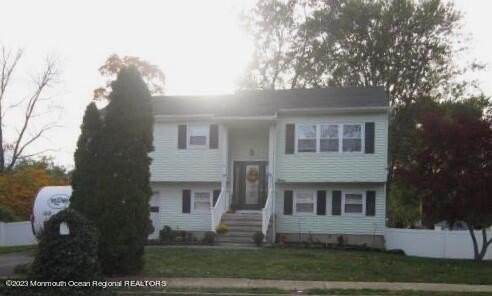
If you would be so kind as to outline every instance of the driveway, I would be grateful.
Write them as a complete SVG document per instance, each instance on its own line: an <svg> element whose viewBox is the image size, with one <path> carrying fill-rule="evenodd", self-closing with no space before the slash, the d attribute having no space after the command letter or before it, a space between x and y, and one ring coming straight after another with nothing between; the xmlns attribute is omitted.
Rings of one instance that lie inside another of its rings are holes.
<svg viewBox="0 0 492 296"><path fill-rule="evenodd" d="M33 261L34 255L33 251L25 251L21 252L6 254L0 254L0 277L8 277L14 275L14 269L16 265L21 264L29 263Z"/></svg>

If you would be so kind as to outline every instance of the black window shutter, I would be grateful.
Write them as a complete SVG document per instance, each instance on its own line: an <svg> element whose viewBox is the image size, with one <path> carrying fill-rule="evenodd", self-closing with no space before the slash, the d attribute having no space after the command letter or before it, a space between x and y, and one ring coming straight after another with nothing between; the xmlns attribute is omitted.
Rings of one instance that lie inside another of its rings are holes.
<svg viewBox="0 0 492 296"><path fill-rule="evenodd" d="M221 190L214 190L213 193L213 205L215 208L215 205L220 194Z"/></svg>
<svg viewBox="0 0 492 296"><path fill-rule="evenodd" d="M326 215L326 191L317 191L317 215Z"/></svg>
<svg viewBox="0 0 492 296"><path fill-rule="evenodd" d="M295 141L295 125L293 124L286 124L286 128L285 147L285 154L292 154L294 153Z"/></svg>
<svg viewBox="0 0 492 296"><path fill-rule="evenodd" d="M289 190L285 190L287 191L284 191L284 215L292 215L293 211L293 191Z"/></svg>
<svg viewBox="0 0 492 296"><path fill-rule="evenodd" d="M187 189L184 189L182 192L182 212L185 213L190 213L191 207L191 190Z"/></svg>
<svg viewBox="0 0 492 296"><path fill-rule="evenodd" d="M341 191L337 190L333 191L332 192L332 215L341 215Z"/></svg>
<svg viewBox="0 0 492 296"><path fill-rule="evenodd" d="M212 149L218 149L218 137L219 139L218 130L218 125L216 124L211 124L209 128L209 148Z"/></svg>
<svg viewBox="0 0 492 296"><path fill-rule="evenodd" d="M365 153L369 153L373 154L375 149L375 123L373 122L366 122L365 125Z"/></svg>
<svg viewBox="0 0 492 296"><path fill-rule="evenodd" d="M186 149L187 143L187 137L186 132L187 134L187 129L186 125L179 125L178 128L178 149Z"/></svg>
<svg viewBox="0 0 492 296"><path fill-rule="evenodd" d="M375 204L376 192L374 191L367 191L366 194L366 216L375 216Z"/></svg>

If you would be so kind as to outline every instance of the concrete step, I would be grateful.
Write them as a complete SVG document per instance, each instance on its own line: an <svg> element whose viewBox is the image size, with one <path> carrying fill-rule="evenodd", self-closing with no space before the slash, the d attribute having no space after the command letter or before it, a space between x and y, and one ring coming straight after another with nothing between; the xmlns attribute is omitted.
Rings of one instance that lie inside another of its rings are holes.
<svg viewBox="0 0 492 296"><path fill-rule="evenodd" d="M261 227L253 227L245 226L243 227L229 227L227 233L250 233L252 234L258 231L261 231Z"/></svg>
<svg viewBox="0 0 492 296"><path fill-rule="evenodd" d="M247 249L251 248L255 248L257 247L254 243L254 242L247 243L243 242L244 243L225 242L218 242L217 240L216 245L223 247L237 248L240 249L247 248Z"/></svg>
<svg viewBox="0 0 492 296"><path fill-rule="evenodd" d="M229 232L222 234L220 234L216 237L247 237L251 238L255 232L255 231L240 232L232 231L227 231Z"/></svg>
<svg viewBox="0 0 492 296"><path fill-rule="evenodd" d="M257 217L242 217L226 216L222 216L222 220L233 221L261 221L262 219L262 217L261 216Z"/></svg>
<svg viewBox="0 0 492 296"><path fill-rule="evenodd" d="M252 238L253 237L217 237L216 240L216 242L223 243L231 243L242 244L244 243L249 244L253 244L254 242Z"/></svg>
<svg viewBox="0 0 492 296"><path fill-rule="evenodd" d="M245 214L237 213L225 213L224 212L223 217L240 218L260 218L262 217L261 213L252 213L254 214L249 213Z"/></svg>
<svg viewBox="0 0 492 296"><path fill-rule="evenodd" d="M221 222L229 227L242 226L261 227L262 223L262 221L253 221L247 220L243 221L233 220L221 220Z"/></svg>

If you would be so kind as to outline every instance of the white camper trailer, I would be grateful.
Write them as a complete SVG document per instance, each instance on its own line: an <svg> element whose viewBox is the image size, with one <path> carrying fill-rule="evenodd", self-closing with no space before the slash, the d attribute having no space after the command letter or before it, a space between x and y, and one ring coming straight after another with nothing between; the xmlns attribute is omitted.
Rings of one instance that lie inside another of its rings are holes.
<svg viewBox="0 0 492 296"><path fill-rule="evenodd" d="M42 231L44 227L45 222L48 221L51 216L68 207L70 198L72 193L72 186L47 186L40 189L37 194L34 201L32 213L31 218L32 229L35 236L39 236Z"/></svg>

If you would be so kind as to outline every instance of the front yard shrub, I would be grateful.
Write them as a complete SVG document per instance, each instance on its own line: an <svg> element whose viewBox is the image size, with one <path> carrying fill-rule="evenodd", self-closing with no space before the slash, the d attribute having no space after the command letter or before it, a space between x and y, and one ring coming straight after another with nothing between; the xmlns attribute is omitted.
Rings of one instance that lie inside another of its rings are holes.
<svg viewBox="0 0 492 296"><path fill-rule="evenodd" d="M226 224L222 223L221 223L219 224L218 224L216 228L216 232L219 234L223 234L227 233L228 229L228 226Z"/></svg>
<svg viewBox="0 0 492 296"><path fill-rule="evenodd" d="M84 217L71 209L66 209L51 217L48 221L43 232L40 237L37 254L31 266L30 279L42 281L73 281L84 282L99 281L103 279L98 255L98 234L96 228ZM97 295L97 288L81 288L65 287L68 289L60 289L55 293L49 295ZM61 234L62 223L68 225L68 234Z"/></svg>
<svg viewBox="0 0 492 296"><path fill-rule="evenodd" d="M161 242L166 243L174 242L176 238L177 234L170 226L166 225L160 230L159 235L159 237L161 241Z"/></svg>
<svg viewBox="0 0 492 296"><path fill-rule="evenodd" d="M253 234L252 238L254 242L258 247L262 245L265 236L264 235L261 231L258 231Z"/></svg>
<svg viewBox="0 0 492 296"><path fill-rule="evenodd" d="M66 209L53 216L49 219L41 236L38 248L38 252L32 265L32 276L39 280L50 281L67 281L71 280L84 281L98 280L102 279L99 261L97 253L98 243L97 230L81 215L70 209ZM60 234L60 228L62 223L68 224L69 234L65 235Z"/></svg>
<svg viewBox="0 0 492 296"><path fill-rule="evenodd" d="M13 222L18 220L18 217L8 208L6 206L0 205L0 221L3 222Z"/></svg>
<svg viewBox="0 0 492 296"><path fill-rule="evenodd" d="M206 232L202 240L203 243L211 245L214 245L215 243L216 236L215 232L209 231L207 232Z"/></svg>

